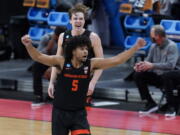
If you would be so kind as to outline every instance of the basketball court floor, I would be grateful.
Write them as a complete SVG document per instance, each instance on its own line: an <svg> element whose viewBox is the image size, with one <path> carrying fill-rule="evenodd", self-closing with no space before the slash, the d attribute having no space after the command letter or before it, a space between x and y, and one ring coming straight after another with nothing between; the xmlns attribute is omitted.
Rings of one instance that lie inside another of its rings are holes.
<svg viewBox="0 0 180 135"><path fill-rule="evenodd" d="M143 103L140 100L139 95L135 86L128 82L121 81L132 70L128 63L109 70L104 71L102 76L100 80L97 85L95 96L100 97L117 99L119 103L121 99L125 101L118 104L112 102L107 106L103 106L103 104L98 101L94 103L93 107L87 109L89 122L91 126L92 135L180 135L180 116L168 118L163 115L164 114L156 113L149 115L139 115L138 110L142 108ZM31 102L33 97L32 88L32 78L31 73L27 72L27 68L33 63L29 60L12 60L8 61L0 62L0 105L0 135L51 135L51 114L52 104L46 104L41 107L37 108L31 108ZM153 92L153 96L160 96L161 92L154 90ZM125 95L125 90L128 89L129 93L128 99L124 100L126 96ZM44 90L47 92L48 83L44 82L45 85ZM113 50L113 53L106 53L111 56L117 52ZM14 88L14 80L17 81L17 87ZM107 101L106 99L103 100Z"/></svg>
<svg viewBox="0 0 180 135"><path fill-rule="evenodd" d="M163 114L158 114L156 113L148 115L139 115L137 111L128 111L113 109L108 109L97 107L87 107L89 123L90 121L92 135L180 135L180 116L172 117L169 118L164 116ZM0 98L0 135L51 135L51 114L52 104L46 104L40 107L31 107L31 102L27 101L11 99L6 99Z"/></svg>

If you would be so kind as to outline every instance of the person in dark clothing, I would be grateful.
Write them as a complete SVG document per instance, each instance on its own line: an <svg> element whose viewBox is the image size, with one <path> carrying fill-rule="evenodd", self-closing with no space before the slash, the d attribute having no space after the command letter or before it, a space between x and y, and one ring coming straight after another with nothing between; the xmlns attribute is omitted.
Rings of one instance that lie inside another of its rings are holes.
<svg viewBox="0 0 180 135"><path fill-rule="evenodd" d="M177 70L170 71L166 73L164 73L163 78L164 83L163 87L165 91L165 93L167 104L167 109L165 115L165 116L169 117L174 116L176 116L177 111L180 106L180 97L179 99L180 95L180 71L179 69ZM177 94L175 97L173 91L173 90L177 90Z"/></svg>
<svg viewBox="0 0 180 135"><path fill-rule="evenodd" d="M43 64L36 62L34 62L32 66L33 82L33 87L35 98L34 96L34 101L32 102L32 106L39 106L43 104L43 92L42 79L44 74L47 70L50 67ZM52 55L56 53L57 49L57 44L58 38L61 32L62 33L67 29L64 27L57 26L53 33L49 33L44 35L41 40L37 49L43 53L45 54Z"/></svg>
<svg viewBox="0 0 180 135"><path fill-rule="evenodd" d="M88 12L88 8L84 5L80 4L78 4L69 10L69 12L70 22L72 26L72 30L67 31L63 33L59 36L58 46L57 55L63 55L64 45L65 47L66 42L74 36L80 35L84 35L91 39L92 48L91 51L90 50L88 58L97 57L103 57L103 51L100 38L99 37L96 33L89 31L84 28L85 22L88 15L87 10ZM95 87L96 84L102 73L102 70L97 70L93 73L92 78L89 84L89 89L87 95L88 96L87 101L89 101L89 97L93 94ZM56 74L57 76L56 68L52 68L52 71L49 85L48 92L49 93L53 93L54 89L54 83L56 80Z"/></svg>
<svg viewBox="0 0 180 135"><path fill-rule="evenodd" d="M48 93L54 98L52 116L52 135L68 135L70 131L74 135L91 135L90 131L89 124L87 120L85 106L86 100L86 96L89 86L91 73L98 69L106 69L123 63L127 61L137 50L145 45L145 40L139 38L136 43L132 48L113 57L109 58L96 58L88 59L88 52L91 47L91 43L90 39L86 36L81 35L79 36L74 36L67 41L63 56L56 56L58 55L50 56L46 55L39 52L32 46L32 42L28 35L24 35L21 39L27 50L32 59L48 66L55 66L59 72L58 74L55 92L53 93Z"/></svg>
<svg viewBox="0 0 180 135"><path fill-rule="evenodd" d="M151 32L150 32L152 40L154 43L151 47L147 57L145 61L141 61L135 64L134 69L135 69L134 80L139 91L141 98L141 99L146 101L146 105L144 109L138 112L141 113L149 113L154 112L158 110L158 107L156 103L151 96L150 92L149 91L148 86L151 85L158 87L158 88L163 87L163 79L162 77L164 73L173 70L176 66L176 65L178 58L178 52L177 45L172 41L168 39L167 39L164 28L160 25L156 25L151 28Z"/></svg>

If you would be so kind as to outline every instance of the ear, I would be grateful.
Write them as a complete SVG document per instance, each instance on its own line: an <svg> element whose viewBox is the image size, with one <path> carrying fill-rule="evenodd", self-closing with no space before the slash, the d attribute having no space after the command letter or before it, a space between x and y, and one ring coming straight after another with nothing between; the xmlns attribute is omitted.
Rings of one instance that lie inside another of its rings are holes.
<svg viewBox="0 0 180 135"><path fill-rule="evenodd" d="M75 54L76 49L75 48L72 52L72 56L76 55Z"/></svg>
<svg viewBox="0 0 180 135"><path fill-rule="evenodd" d="M70 23L71 24L72 24L72 20L71 17L69 21Z"/></svg>

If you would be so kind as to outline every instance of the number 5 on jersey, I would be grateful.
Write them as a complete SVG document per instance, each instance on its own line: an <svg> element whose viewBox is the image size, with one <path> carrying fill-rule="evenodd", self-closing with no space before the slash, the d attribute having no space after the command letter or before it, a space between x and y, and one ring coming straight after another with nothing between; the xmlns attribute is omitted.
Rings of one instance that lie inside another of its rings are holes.
<svg viewBox="0 0 180 135"><path fill-rule="evenodd" d="M77 91L78 90L78 86L79 80L73 80L72 83L72 89L71 90L73 91Z"/></svg>

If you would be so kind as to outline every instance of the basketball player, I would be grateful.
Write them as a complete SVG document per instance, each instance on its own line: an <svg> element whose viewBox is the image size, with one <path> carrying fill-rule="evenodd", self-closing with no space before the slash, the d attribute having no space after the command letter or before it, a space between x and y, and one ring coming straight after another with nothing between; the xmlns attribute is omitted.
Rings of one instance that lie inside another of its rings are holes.
<svg viewBox="0 0 180 135"><path fill-rule="evenodd" d="M86 36L74 36L67 41L67 45L64 52L65 52L63 56L52 55L50 56L43 54L39 52L32 46L32 42L28 35L26 35L21 39L27 50L32 59L48 66L54 66L59 72L57 79L56 88L54 94L54 98L52 116L52 135L68 135L71 130L72 135L91 135L88 121L87 120L85 107L86 99L86 94L88 90L88 86L90 81L90 77L94 70L101 69L105 69L116 66L116 65L121 64L128 60L137 50L145 45L145 40L139 38L136 43L132 48L113 57L109 58L96 58L88 59L88 52L91 47L90 39Z"/></svg>
<svg viewBox="0 0 180 135"><path fill-rule="evenodd" d="M72 26L72 30L67 31L63 33L59 36L58 46L57 55L63 55L63 51L66 44L66 40L67 42L71 37L79 35L84 35L90 38L92 46L92 48L89 52L88 58L97 57L103 57L103 52L101 44L101 41L99 37L96 33L92 32L89 31L84 28L85 23L85 19L86 21L88 15L87 12L88 8L84 5L80 4L78 4L69 10L70 22ZM91 96L93 94L95 87L96 84L102 73L102 70L96 70L92 76L91 75L91 80L89 84L88 93L87 91L87 96ZM49 96L53 98L52 94L54 90L54 83L56 80L57 71L55 67L54 69L53 67L48 90L48 92Z"/></svg>

